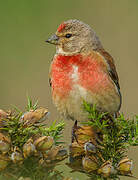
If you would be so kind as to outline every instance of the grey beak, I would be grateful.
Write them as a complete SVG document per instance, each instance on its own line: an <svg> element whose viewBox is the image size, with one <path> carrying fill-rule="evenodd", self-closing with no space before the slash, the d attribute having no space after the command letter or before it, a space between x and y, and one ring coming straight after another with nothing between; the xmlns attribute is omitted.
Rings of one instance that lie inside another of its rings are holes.
<svg viewBox="0 0 138 180"><path fill-rule="evenodd" d="M58 44L59 37L55 34L53 35L49 38L47 39L49 40L44 41L55 45L59 45Z"/></svg>

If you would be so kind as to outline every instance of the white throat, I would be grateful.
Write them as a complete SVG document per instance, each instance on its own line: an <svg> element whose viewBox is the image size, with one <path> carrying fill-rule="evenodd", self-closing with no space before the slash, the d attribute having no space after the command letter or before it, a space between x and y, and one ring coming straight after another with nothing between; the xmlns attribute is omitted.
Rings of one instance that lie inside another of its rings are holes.
<svg viewBox="0 0 138 180"><path fill-rule="evenodd" d="M69 56L74 55L79 53L77 52L65 52L62 47L58 46L56 46L56 54L61 54L62 55Z"/></svg>

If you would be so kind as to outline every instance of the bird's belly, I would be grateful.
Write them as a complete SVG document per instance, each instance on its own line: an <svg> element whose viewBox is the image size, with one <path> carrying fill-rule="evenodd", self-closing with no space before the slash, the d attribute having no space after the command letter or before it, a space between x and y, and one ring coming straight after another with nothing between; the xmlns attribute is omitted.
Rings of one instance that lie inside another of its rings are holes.
<svg viewBox="0 0 138 180"><path fill-rule="evenodd" d="M72 89L69 93L67 97L64 98L60 96L56 95L54 98L54 102L57 107L58 110L66 117L68 117L74 120L83 121L87 121L88 119L88 113L84 111L83 102L85 101L92 105L96 105L97 109L102 112L108 112L112 114L118 111L118 109L120 102L120 98L118 94L115 89L109 90L109 92L107 88L107 90L101 90L100 93L93 93L87 89L76 83L76 84L73 85Z"/></svg>
<svg viewBox="0 0 138 180"><path fill-rule="evenodd" d="M70 118L74 120L84 121L88 119L88 114L84 111L83 102L84 101L91 102L92 105L92 96L90 96L88 91L84 88L78 84L76 84L71 88L73 89L69 92L68 97L64 98L61 97L56 95L54 98L54 102L57 107L57 108L65 117Z"/></svg>
<svg viewBox="0 0 138 180"><path fill-rule="evenodd" d="M75 84L73 87L72 91L70 93L69 100L67 106L68 111L70 112L69 116L73 119L80 121L84 121L88 119L88 114L84 109L83 102L85 101L90 103L93 104L93 100L92 97L87 90L88 89L86 89L78 84Z"/></svg>

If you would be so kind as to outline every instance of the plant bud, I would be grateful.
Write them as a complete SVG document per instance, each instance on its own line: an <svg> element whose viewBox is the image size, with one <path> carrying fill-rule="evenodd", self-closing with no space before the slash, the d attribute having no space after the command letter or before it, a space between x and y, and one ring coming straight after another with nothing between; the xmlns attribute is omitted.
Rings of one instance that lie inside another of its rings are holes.
<svg viewBox="0 0 138 180"><path fill-rule="evenodd" d="M117 168L121 175L127 175L132 174L132 168L133 164L132 160L131 160L127 157L124 158L119 162L118 167L119 168Z"/></svg>
<svg viewBox="0 0 138 180"><path fill-rule="evenodd" d="M91 154L92 153L96 153L96 147L93 143L89 142L88 142L84 144L84 148L85 152Z"/></svg>
<svg viewBox="0 0 138 180"><path fill-rule="evenodd" d="M65 149L59 149L59 150L55 158L55 160L59 160L60 161L64 159L68 156L67 150Z"/></svg>
<svg viewBox="0 0 138 180"><path fill-rule="evenodd" d="M62 160L67 157L67 150L60 146L56 146L54 147L47 152L44 156L45 156L46 160L54 161L55 160L60 160L58 161Z"/></svg>
<svg viewBox="0 0 138 180"><path fill-rule="evenodd" d="M0 127L4 127L7 123L6 124L7 121L6 120L8 117L8 113L7 113L1 109L0 110Z"/></svg>
<svg viewBox="0 0 138 180"><path fill-rule="evenodd" d="M7 153L10 149L10 144L1 140L0 141L0 150L3 154Z"/></svg>
<svg viewBox="0 0 138 180"><path fill-rule="evenodd" d="M26 142L23 146L23 154L25 158L26 158L34 154L36 151L35 145L32 143L32 139L29 139L28 142Z"/></svg>
<svg viewBox="0 0 138 180"><path fill-rule="evenodd" d="M37 150L42 151L46 151L50 149L53 145L54 143L54 139L52 137L48 136L44 136L40 137L34 141L34 145L35 145Z"/></svg>
<svg viewBox="0 0 138 180"><path fill-rule="evenodd" d="M6 136L2 133L0 133L0 149L1 153L5 154L6 153L10 150L11 143L11 139L10 141L9 137Z"/></svg>
<svg viewBox="0 0 138 180"><path fill-rule="evenodd" d="M48 109L40 107L41 108L39 108L35 110L30 110L30 111L23 114L20 120L20 123L23 123L23 126L26 127L36 124L35 125L38 123L40 123L45 120L48 114Z"/></svg>
<svg viewBox="0 0 138 180"><path fill-rule="evenodd" d="M87 154L84 158L83 156L82 163L84 170L86 170L88 172L92 172L97 170L98 168L98 164L97 159L93 156L87 156Z"/></svg>
<svg viewBox="0 0 138 180"><path fill-rule="evenodd" d="M4 110L0 109L0 119L6 119L8 116L6 112Z"/></svg>
<svg viewBox="0 0 138 180"><path fill-rule="evenodd" d="M82 146L76 142L73 142L70 146L69 148L70 154L72 157L76 157L79 156L84 155L84 150L83 146Z"/></svg>
<svg viewBox="0 0 138 180"><path fill-rule="evenodd" d="M11 160L15 163L20 163L20 165L23 161L23 156L19 149L17 148L19 147L15 147L14 149L14 153L13 151L11 155Z"/></svg>
<svg viewBox="0 0 138 180"><path fill-rule="evenodd" d="M96 135L94 129L90 126L80 126L82 127L78 126L77 125L76 129L73 130L76 136L79 143L79 144L83 144L89 141L95 142ZM74 136L73 139L74 141Z"/></svg>
<svg viewBox="0 0 138 180"><path fill-rule="evenodd" d="M112 165L111 161L107 161L98 169L97 173L98 171L98 174L100 174L104 177L106 178L110 176L112 174L116 174L116 171Z"/></svg>

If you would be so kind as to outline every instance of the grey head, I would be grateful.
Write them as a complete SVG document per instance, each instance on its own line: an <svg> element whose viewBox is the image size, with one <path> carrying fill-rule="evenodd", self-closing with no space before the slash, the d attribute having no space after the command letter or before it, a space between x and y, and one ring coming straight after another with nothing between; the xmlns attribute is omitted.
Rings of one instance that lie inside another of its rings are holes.
<svg viewBox="0 0 138 180"><path fill-rule="evenodd" d="M70 55L77 54L82 52L86 52L92 50L101 49L102 47L102 45L98 37L93 29L88 25L80 21L75 19L76 20L69 20L62 23L58 28L55 34L49 38L46 42L57 45L56 46L56 52L59 54Z"/></svg>

